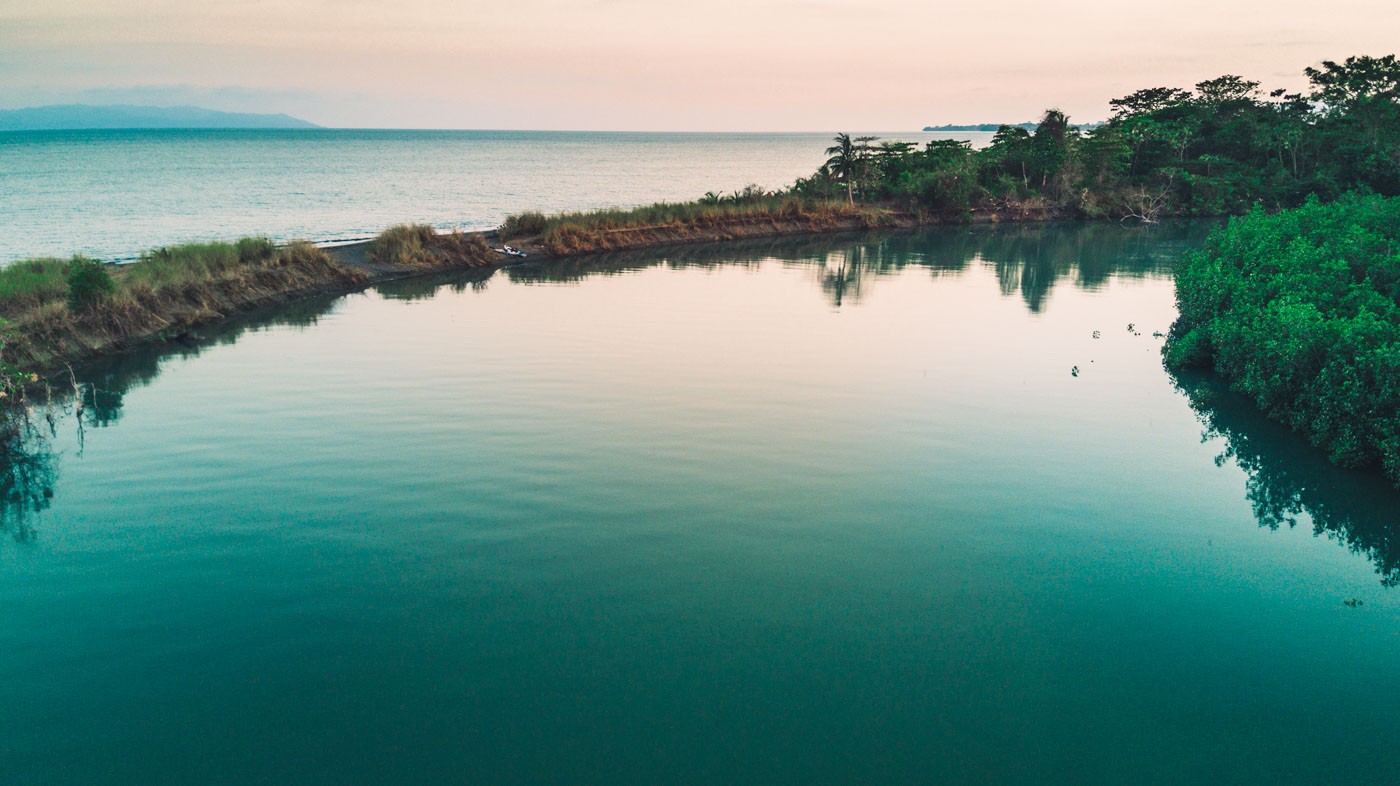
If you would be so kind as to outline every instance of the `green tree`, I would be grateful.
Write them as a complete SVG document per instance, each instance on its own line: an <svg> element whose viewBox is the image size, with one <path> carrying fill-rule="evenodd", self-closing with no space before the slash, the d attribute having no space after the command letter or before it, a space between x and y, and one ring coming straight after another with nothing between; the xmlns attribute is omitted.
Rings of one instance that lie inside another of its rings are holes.
<svg viewBox="0 0 1400 786"><path fill-rule="evenodd" d="M1067 188L1061 176L1070 160L1071 148L1075 134L1065 114L1057 109L1047 109L1031 138L1030 150L1031 168L1031 180L1052 196L1059 198Z"/></svg>
<svg viewBox="0 0 1400 786"><path fill-rule="evenodd" d="M984 155L985 160L1002 175L1019 178L1024 186L1030 186L1029 164L1031 157L1031 133L1022 126L1002 125L996 132Z"/></svg>
<svg viewBox="0 0 1400 786"><path fill-rule="evenodd" d="M1322 105L1323 120L1319 129L1329 137L1327 144L1331 146L1346 167L1338 172L1344 185L1360 185L1385 193L1400 191L1400 63L1394 54L1382 57L1356 56L1347 58L1343 63L1324 61L1321 68L1308 68L1304 70L1314 89L1308 97Z"/></svg>
<svg viewBox="0 0 1400 786"><path fill-rule="evenodd" d="M852 138L848 133L838 133L834 138L835 144L825 150L829 157L826 165L834 175L845 183L849 204L854 205L854 191L867 173L869 160L870 142L876 141L878 137L866 136Z"/></svg>
<svg viewBox="0 0 1400 786"><path fill-rule="evenodd" d="M1195 85L1198 101L1211 106L1252 102L1257 98L1260 82L1247 80L1235 75L1224 75L1217 78L1200 82Z"/></svg>

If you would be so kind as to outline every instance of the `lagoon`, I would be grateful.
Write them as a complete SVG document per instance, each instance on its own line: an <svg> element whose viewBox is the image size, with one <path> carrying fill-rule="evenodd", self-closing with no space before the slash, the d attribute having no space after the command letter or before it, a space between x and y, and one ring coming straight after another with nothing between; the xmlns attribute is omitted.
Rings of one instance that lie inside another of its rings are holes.
<svg viewBox="0 0 1400 786"><path fill-rule="evenodd" d="M1400 689L1400 553L1394 533L1400 497L1379 478L1342 471L1206 378L1170 377L1157 354L1174 315L1170 266L1208 227L1182 222L1144 231L1110 225L935 228L921 232L661 249L411 280L246 316L183 346L119 357L76 371L85 407L45 424L8 463L0 558L2 761L7 784L744 782L1382 783L1400 768L1393 698Z"/></svg>

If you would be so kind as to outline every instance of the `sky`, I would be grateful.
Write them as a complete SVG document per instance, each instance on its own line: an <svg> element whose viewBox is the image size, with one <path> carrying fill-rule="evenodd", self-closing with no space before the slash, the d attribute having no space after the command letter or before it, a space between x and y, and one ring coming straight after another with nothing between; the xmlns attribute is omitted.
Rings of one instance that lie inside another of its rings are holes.
<svg viewBox="0 0 1400 786"><path fill-rule="evenodd" d="M1382 55L1400 50L1400 3L1395 0L1175 0L1168 2L1020 0L594 0L374 0L0 0L0 109L63 103L194 105L230 111L283 112L331 127L723 131L915 130L929 124L1028 121L1053 105L1082 123L1106 118L1109 99L1149 86L1182 86L1231 72L1289 90L1304 87L1303 67L1356 54Z"/></svg>

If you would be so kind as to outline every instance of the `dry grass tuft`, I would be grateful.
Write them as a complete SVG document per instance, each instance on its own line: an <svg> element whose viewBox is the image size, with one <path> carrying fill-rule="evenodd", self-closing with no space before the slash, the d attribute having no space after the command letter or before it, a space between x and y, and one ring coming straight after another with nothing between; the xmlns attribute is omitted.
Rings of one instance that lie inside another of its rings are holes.
<svg viewBox="0 0 1400 786"><path fill-rule="evenodd" d="M457 232L439 234L430 226L418 224L403 224L384 230L372 242L368 252L368 260L375 264L414 268L453 266L478 266L492 262L491 249L480 235Z"/></svg>
<svg viewBox="0 0 1400 786"><path fill-rule="evenodd" d="M384 230L372 241L368 253L368 259L375 264L403 266L425 266L435 263L432 250L436 243L437 233L431 226L422 224L400 224Z"/></svg>
<svg viewBox="0 0 1400 786"><path fill-rule="evenodd" d="M481 264L492 261L492 251L484 238L478 234L466 234L459 231L444 235L440 235L435 238L435 247L450 263L467 264L472 263Z"/></svg>

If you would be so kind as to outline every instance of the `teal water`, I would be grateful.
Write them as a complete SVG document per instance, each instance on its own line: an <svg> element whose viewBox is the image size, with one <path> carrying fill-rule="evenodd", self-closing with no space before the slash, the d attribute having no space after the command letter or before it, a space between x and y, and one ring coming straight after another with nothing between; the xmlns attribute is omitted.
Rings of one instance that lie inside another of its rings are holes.
<svg viewBox="0 0 1400 786"><path fill-rule="evenodd" d="M85 409L56 418L9 459L0 556L0 767L6 784L491 783L1386 783L1400 770L1400 669L1398 496L1375 477L1343 472L1203 379L1171 379L1159 364L1159 337L1173 318L1169 263L1202 229L1180 224L1149 232L1109 226L946 229L916 234L691 248L410 281L247 318L187 345L79 370Z"/></svg>
<svg viewBox="0 0 1400 786"><path fill-rule="evenodd" d="M774 190L810 174L823 162L831 134L722 134L312 129L308 130L245 130L73 131L0 133L0 264L24 258L82 253L106 260L132 259L142 251L177 242L230 239L261 233L277 240L343 241L369 238L390 225L411 221L432 224L443 230L495 228L508 214L531 210L554 212L696 199L707 192L728 193L755 184ZM984 144L989 133L945 134L915 133L884 136L919 142L935 138L958 138Z"/></svg>

